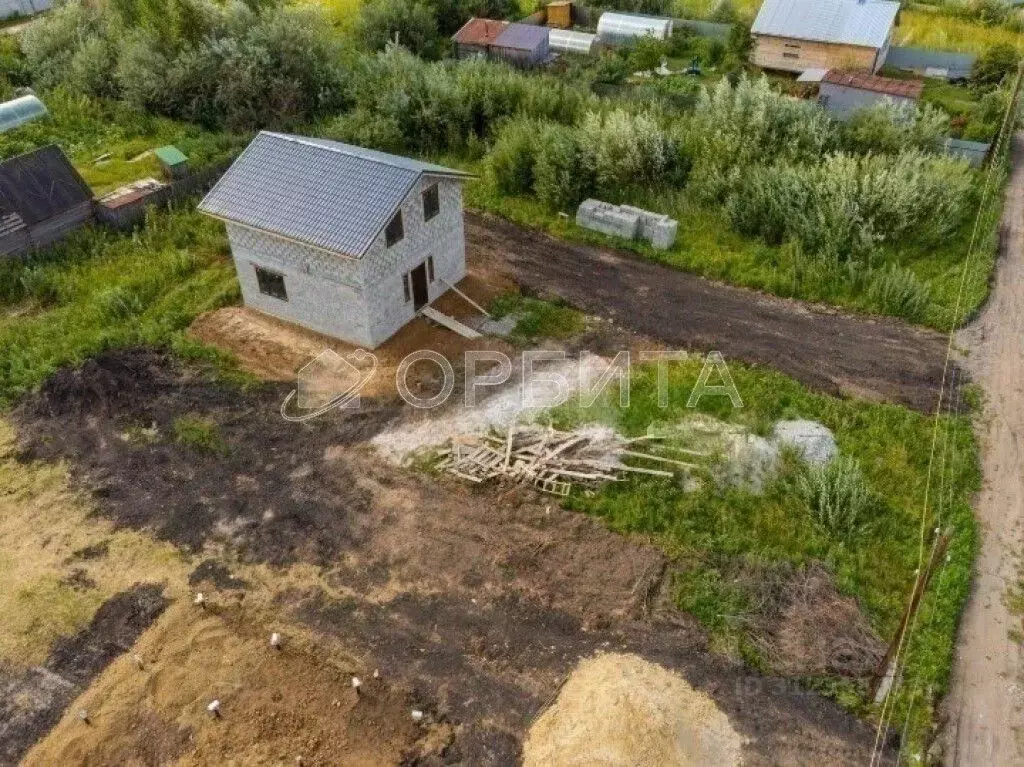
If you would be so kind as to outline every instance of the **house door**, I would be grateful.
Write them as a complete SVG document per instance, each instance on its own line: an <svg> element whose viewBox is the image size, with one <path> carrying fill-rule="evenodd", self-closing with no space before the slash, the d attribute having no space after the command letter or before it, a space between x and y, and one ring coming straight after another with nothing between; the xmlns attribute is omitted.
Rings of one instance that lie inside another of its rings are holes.
<svg viewBox="0 0 1024 767"><path fill-rule="evenodd" d="M421 264L411 271L410 275L414 305L414 311L418 311L429 302L428 284L427 275L426 264Z"/></svg>

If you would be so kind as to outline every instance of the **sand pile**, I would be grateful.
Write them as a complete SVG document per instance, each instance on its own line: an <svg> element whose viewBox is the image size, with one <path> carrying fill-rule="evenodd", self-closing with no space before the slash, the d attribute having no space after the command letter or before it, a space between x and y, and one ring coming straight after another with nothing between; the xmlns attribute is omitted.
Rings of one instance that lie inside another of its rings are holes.
<svg viewBox="0 0 1024 767"><path fill-rule="evenodd" d="M666 767L670 765L741 765L742 739L733 729L728 719L708 696L695 690L680 676L634 655L620 654L602 654L582 662L563 687L554 705L541 716L530 730L524 749L524 767L552 767L584 765L622 765Z"/></svg>

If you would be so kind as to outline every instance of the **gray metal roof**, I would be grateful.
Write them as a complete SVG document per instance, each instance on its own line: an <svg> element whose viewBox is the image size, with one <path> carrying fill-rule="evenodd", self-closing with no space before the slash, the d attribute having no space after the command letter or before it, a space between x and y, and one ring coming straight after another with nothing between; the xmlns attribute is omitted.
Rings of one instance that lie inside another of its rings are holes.
<svg viewBox="0 0 1024 767"><path fill-rule="evenodd" d="M392 217L417 180L424 174L466 179L469 174L424 162L333 141L267 132L261 132L232 165L199 205L199 210L216 217L302 242L330 252L358 257L363 255Z"/></svg>
<svg viewBox="0 0 1024 767"><path fill-rule="evenodd" d="M548 39L548 27L513 23L507 26L495 40L494 45L498 47L530 51L538 50Z"/></svg>
<svg viewBox="0 0 1024 767"><path fill-rule="evenodd" d="M879 48L884 46L892 28L899 8L899 3L886 0L764 0L751 31L756 34Z"/></svg>

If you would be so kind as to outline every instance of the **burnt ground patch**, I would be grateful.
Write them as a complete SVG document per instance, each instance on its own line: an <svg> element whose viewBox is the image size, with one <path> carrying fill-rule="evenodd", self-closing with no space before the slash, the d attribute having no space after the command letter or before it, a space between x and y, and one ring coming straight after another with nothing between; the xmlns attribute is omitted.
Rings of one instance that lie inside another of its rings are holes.
<svg viewBox="0 0 1024 767"><path fill-rule="evenodd" d="M580 658L601 650L633 652L675 669L713 697L749 741L744 758L748 764L803 763L861 764L872 748L873 730L826 699L785 680L761 676L710 652L704 631L666 604L666 557L652 546L611 532L594 519L562 509L527 489L470 488L393 468L360 447L397 413L390 406L301 424L284 422L278 411L287 387L267 386L247 393L211 383L202 373L152 350L137 349L105 355L75 371L61 371L15 413L26 457L70 460L74 476L93 492L99 512L119 524L148 531L187 550L208 552L196 578L230 583L229 560L258 561L280 566L303 561L320 566L322 585L352 595L338 599L319 587L302 588L279 597L283 609L313 629L379 666L386 679L409 687L423 706L456 728L445 759L475 764L514 764L527 728ZM215 426L227 449L221 457L173 441L174 420L193 413ZM132 430L142 428L153 438L132 439Z"/></svg>
<svg viewBox="0 0 1024 767"><path fill-rule="evenodd" d="M0 667L0 765L15 765L34 742L47 733L60 718L67 707L112 660L130 648L141 634L160 614L167 604L160 585L144 584L113 596L101 606L88 627L76 634L59 640L42 666L29 668Z"/></svg>
<svg viewBox="0 0 1024 767"><path fill-rule="evenodd" d="M301 559L321 564L335 559L350 534L345 520L369 504L368 495L356 487L355 476L344 466L332 467L331 483L324 477L322 456L326 447L369 439L387 419L390 410L364 411L354 417L285 428L278 412L288 387L267 386L248 392L211 384L203 372L181 366L171 358L153 350L135 349L102 355L77 368L63 368L45 382L38 393L15 412L15 420L23 426L25 458L72 458L84 482L102 502L103 512L120 525L151 531L156 537L196 552L208 541L219 538L232 545L244 560L284 565ZM194 412L214 420L228 449L227 455L215 456L173 441L175 421ZM142 430L152 436L142 440L133 437Z"/></svg>

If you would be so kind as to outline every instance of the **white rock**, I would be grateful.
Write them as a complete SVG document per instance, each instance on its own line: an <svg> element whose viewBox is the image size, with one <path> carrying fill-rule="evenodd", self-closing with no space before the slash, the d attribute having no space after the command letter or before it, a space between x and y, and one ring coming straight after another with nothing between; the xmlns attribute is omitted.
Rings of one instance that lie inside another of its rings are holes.
<svg viewBox="0 0 1024 767"><path fill-rule="evenodd" d="M823 465L828 463L838 455L838 448L833 433L826 427L818 422L807 420L778 421L774 426L771 438L772 444L778 448L789 446L795 448L806 462L812 465Z"/></svg>

